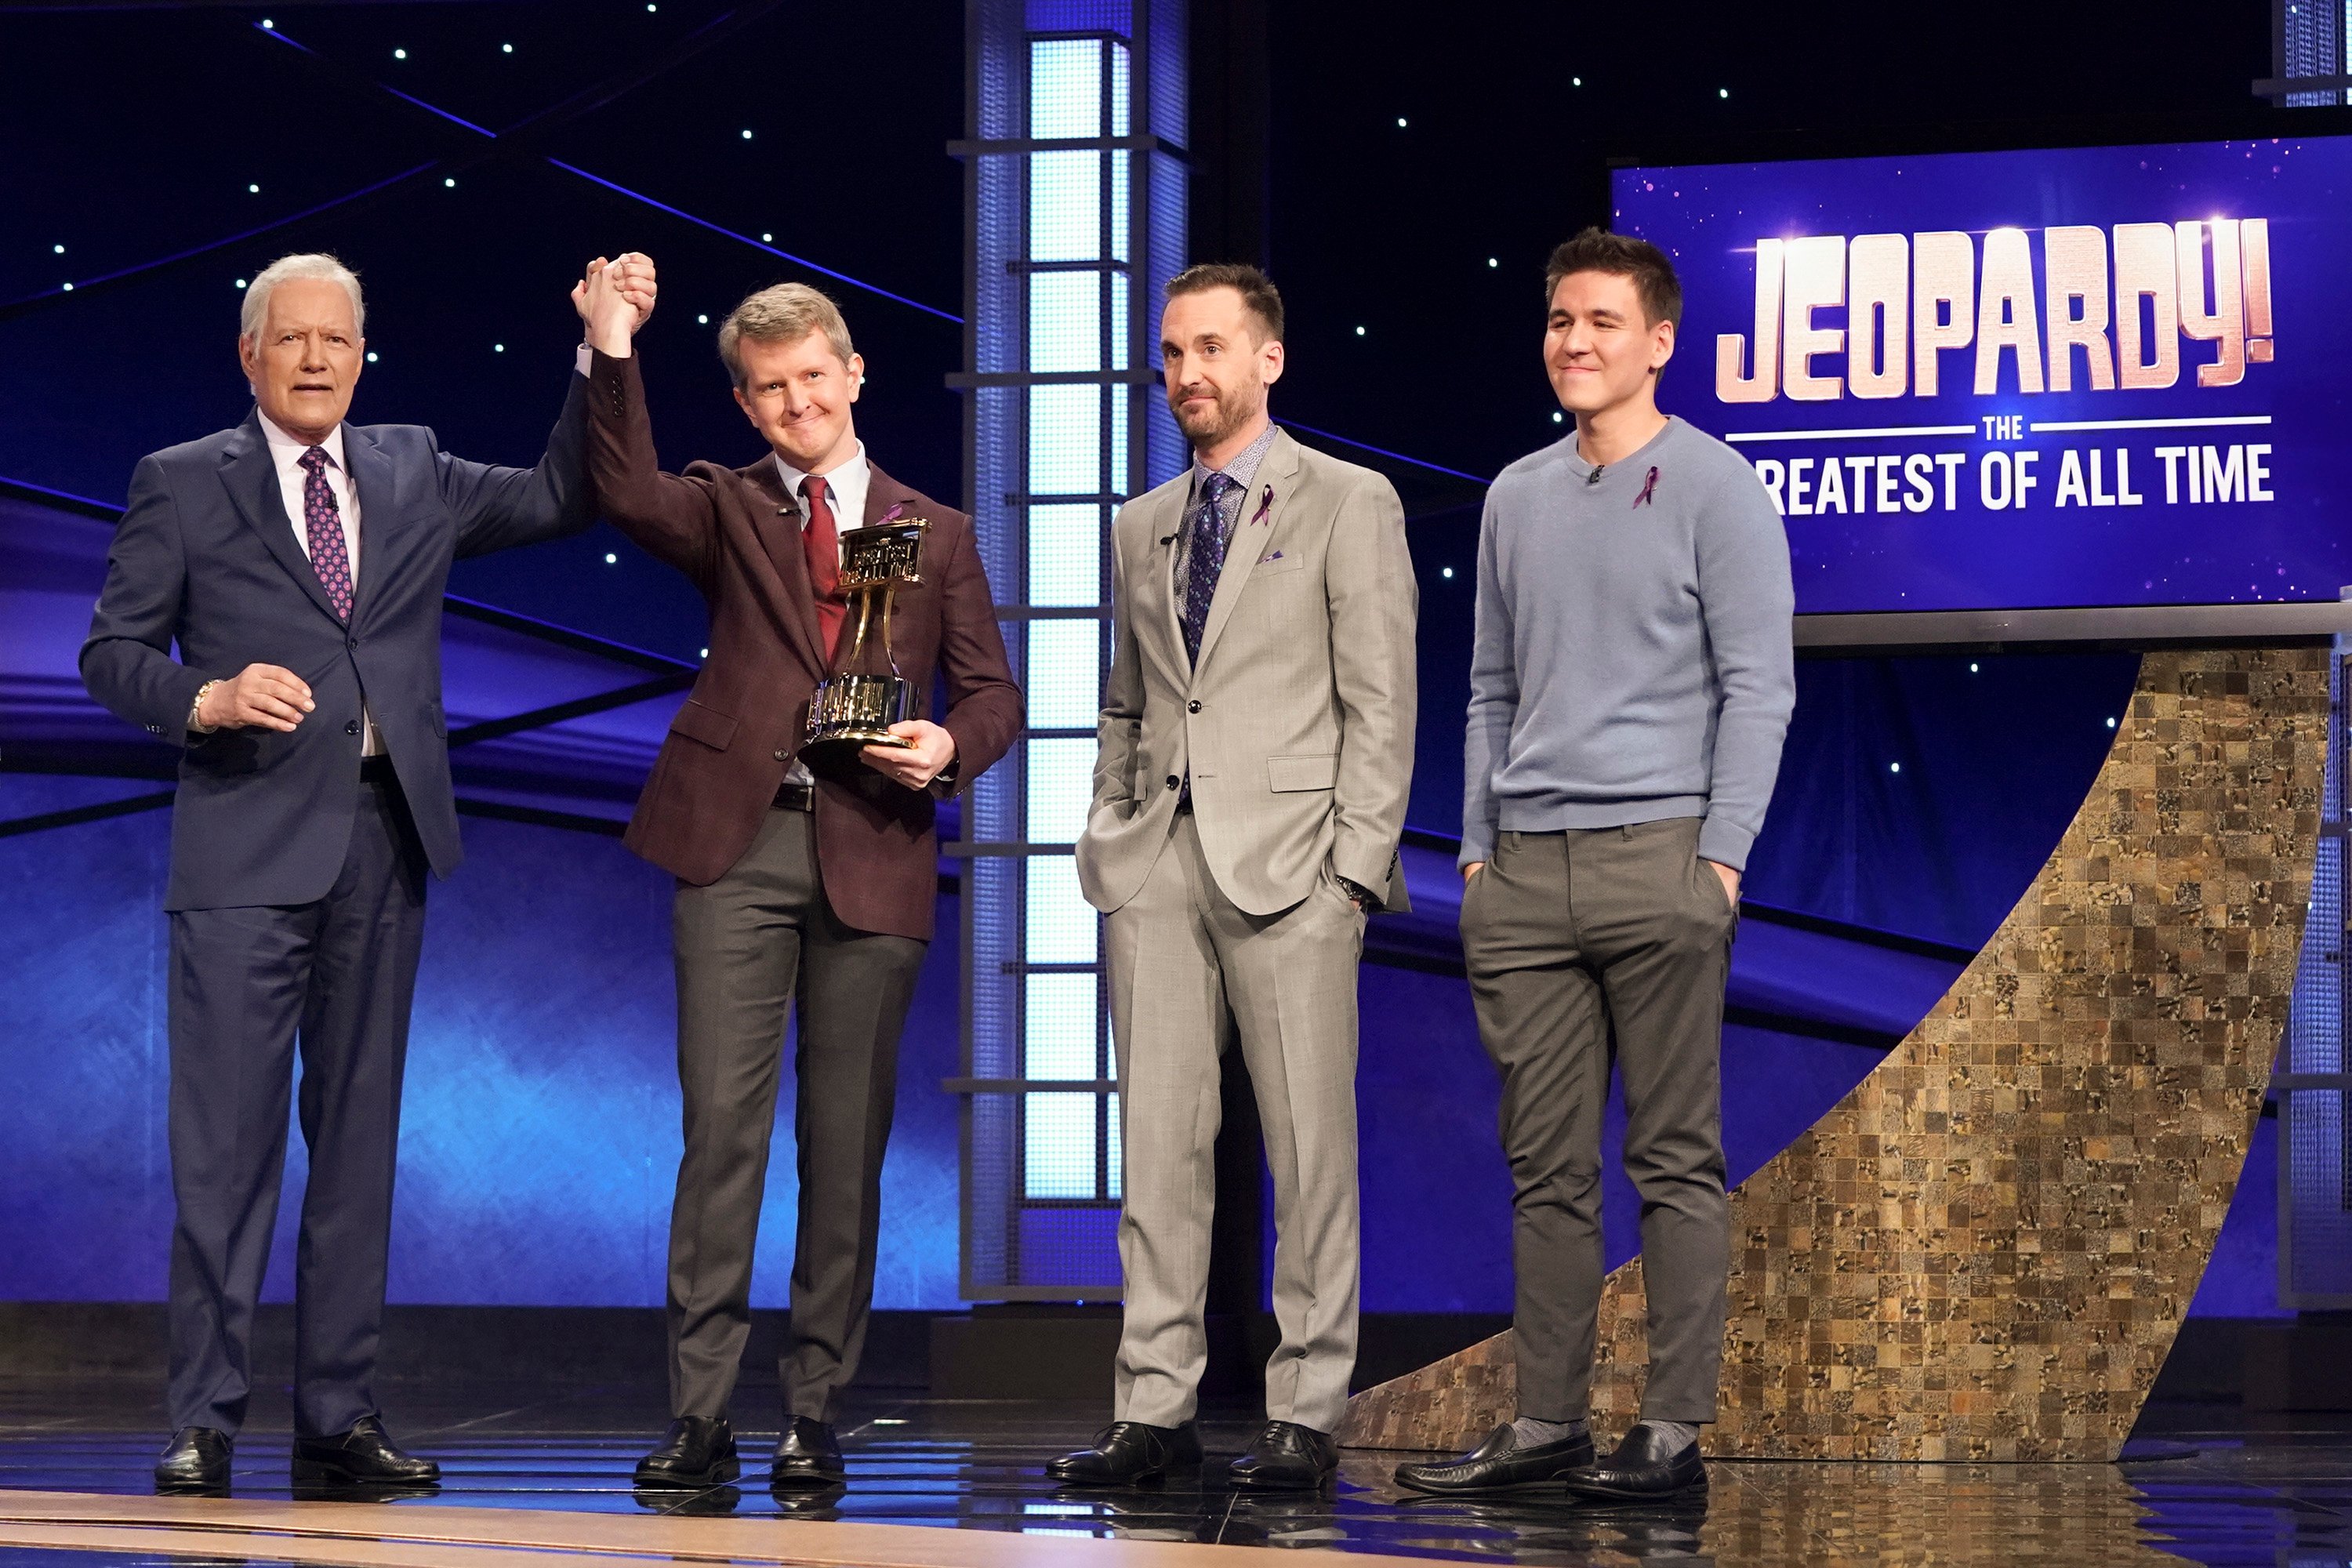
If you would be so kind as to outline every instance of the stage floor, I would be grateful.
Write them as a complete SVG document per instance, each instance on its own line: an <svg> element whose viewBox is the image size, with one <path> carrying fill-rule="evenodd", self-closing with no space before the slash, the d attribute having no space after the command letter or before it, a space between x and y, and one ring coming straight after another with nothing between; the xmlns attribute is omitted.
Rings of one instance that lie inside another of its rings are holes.
<svg viewBox="0 0 2352 1568"><path fill-rule="evenodd" d="M152 1500L147 1471L164 1435L155 1391L142 1380L0 1381L0 1563L73 1568L231 1560L366 1564L371 1568L518 1568L647 1559L773 1563L1247 1564L1246 1548L1326 1548L1380 1556L1541 1563L1811 1564L1903 1562L2103 1568L2134 1563L2352 1564L2352 1416L2244 1416L2228 1405L2154 1406L2123 1465L1908 1466L1738 1461L1715 1463L1706 1507L1598 1512L1544 1499L1481 1505L1413 1500L1387 1479L1402 1455L1351 1453L1330 1496L1272 1500L1233 1493L1210 1466L1200 1484L1082 1495L1055 1491L1040 1474L1044 1458L1087 1440L1102 1413L1080 1406L857 1397L843 1426L851 1482L838 1493L772 1495L763 1483L772 1418L744 1434L748 1484L693 1495L635 1493L628 1470L660 1426L660 1396L636 1388L391 1388L384 1398L394 1435L444 1463L438 1494L380 1509L350 1500L291 1503L283 1393L263 1397L237 1449L233 1500ZM1227 1410L1203 1422L1212 1454L1237 1452L1254 1425L1247 1412ZM772 1391L748 1390L740 1409L770 1408Z"/></svg>

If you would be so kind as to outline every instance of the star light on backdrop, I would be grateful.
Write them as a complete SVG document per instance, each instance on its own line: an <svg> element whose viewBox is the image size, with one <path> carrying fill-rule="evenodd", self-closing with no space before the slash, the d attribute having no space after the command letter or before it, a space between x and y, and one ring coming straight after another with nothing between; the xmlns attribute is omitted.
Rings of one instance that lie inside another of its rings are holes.
<svg viewBox="0 0 2352 1568"><path fill-rule="evenodd" d="M166 256L79 281L65 281L53 293L31 295L0 305L0 319L91 284L115 282L237 244L391 190L414 178L449 165L450 159L423 163L365 186L268 223ZM758 240L548 154L541 162L642 205L844 284L960 326L963 317L775 247L772 231L762 231ZM363 78L367 86L495 144L526 127L546 127L572 117L560 112L578 99L515 122L500 132L379 80ZM782 3L769 0L720 15L667 50L669 64L711 44ZM1486 485L1483 476L1286 419L1292 428L1424 470ZM272 16L250 24L255 31L333 68L332 56L278 29ZM616 88L607 86L579 96L598 106L653 74L643 72ZM496 153L490 149L457 163L460 170ZM445 173L442 188L455 191L457 175ZM248 194L262 194L259 182L248 183ZM1357 325L1354 336L1368 337L1368 327ZM740 139L752 140L752 129L741 128ZM405 47L394 50L395 58L406 59ZM242 291L247 281L239 277L233 285ZM709 315L698 314L698 324L709 325ZM1489 268L1499 267L1499 258L1488 258Z"/></svg>

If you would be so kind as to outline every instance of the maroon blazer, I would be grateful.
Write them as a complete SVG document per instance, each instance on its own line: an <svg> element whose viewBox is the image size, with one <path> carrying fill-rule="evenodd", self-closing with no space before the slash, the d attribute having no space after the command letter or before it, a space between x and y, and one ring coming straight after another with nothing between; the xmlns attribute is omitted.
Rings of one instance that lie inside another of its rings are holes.
<svg viewBox="0 0 2352 1568"><path fill-rule="evenodd" d="M709 885L730 868L749 847L803 741L813 690L828 668L803 552L803 521L771 458L737 470L697 461L680 476L659 471L637 359L593 354L589 399L589 472L600 513L642 547L685 573L702 592L710 611L709 656L668 732L625 837L629 848L690 884ZM937 879L935 795L961 789L1000 758L1022 731L1024 700L1012 676L970 518L891 479L873 468L866 502L868 523L894 506L929 521L919 586L899 591L890 626L898 668L920 686L924 710L933 670L946 679L945 725L958 746L950 781L911 791L861 763L826 770L817 780L815 822L821 877L834 912L854 929L929 940L933 931Z"/></svg>

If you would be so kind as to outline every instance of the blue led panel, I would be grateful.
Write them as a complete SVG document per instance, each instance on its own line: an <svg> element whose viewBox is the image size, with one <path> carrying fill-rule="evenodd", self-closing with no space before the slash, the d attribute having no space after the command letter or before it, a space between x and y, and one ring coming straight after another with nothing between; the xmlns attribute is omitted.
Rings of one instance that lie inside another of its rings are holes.
<svg viewBox="0 0 2352 1568"><path fill-rule="evenodd" d="M1092 795L1092 774L1097 751L1097 741L1089 739L1043 739L1028 742L1029 771L1027 813L1027 841L1035 844L1073 844L1085 826ZM1033 882L1032 899L1037 895Z"/></svg>
<svg viewBox="0 0 2352 1568"><path fill-rule="evenodd" d="M1102 509L1098 504L1032 504L1028 519L1028 601L1031 605L1058 607L1095 606L1102 603ZM1037 622L1030 628L1033 634L1053 622Z"/></svg>
<svg viewBox="0 0 2352 1568"><path fill-rule="evenodd" d="M1099 622L1089 619L1039 621L1030 627L1032 657L1028 694L1030 724L1040 729L1092 728L1098 722L1101 685Z"/></svg>
<svg viewBox="0 0 2352 1568"><path fill-rule="evenodd" d="M1100 1098L1090 1091L1071 1092L1034 1092L1024 1096L1025 1129L1024 1194L1030 1199L1093 1199L1098 1192L1096 1127Z"/></svg>
<svg viewBox="0 0 2352 1568"><path fill-rule="evenodd" d="M1027 868L1029 883L1024 957L1029 963L1092 963L1097 959L1098 917L1079 891L1075 856L1042 856L1030 858ZM1040 994L1033 990L1029 995L1031 1040L1040 1021L1034 1010ZM1092 1040L1092 1003L1088 1003L1088 1039ZM1084 1076L1093 1077L1091 1066Z"/></svg>
<svg viewBox="0 0 2352 1568"><path fill-rule="evenodd" d="M1054 384L1030 388L1029 482L1032 493L1064 495L1102 494L1101 390L1093 384Z"/></svg>

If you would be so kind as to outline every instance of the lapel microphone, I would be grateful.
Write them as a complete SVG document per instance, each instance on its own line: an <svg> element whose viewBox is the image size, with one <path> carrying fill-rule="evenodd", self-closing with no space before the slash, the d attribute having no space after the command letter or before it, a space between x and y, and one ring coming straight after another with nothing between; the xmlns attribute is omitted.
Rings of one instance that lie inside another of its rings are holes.
<svg viewBox="0 0 2352 1568"><path fill-rule="evenodd" d="M1605 470L1606 465L1594 466L1589 474L1585 482L1590 486L1598 485Z"/></svg>

